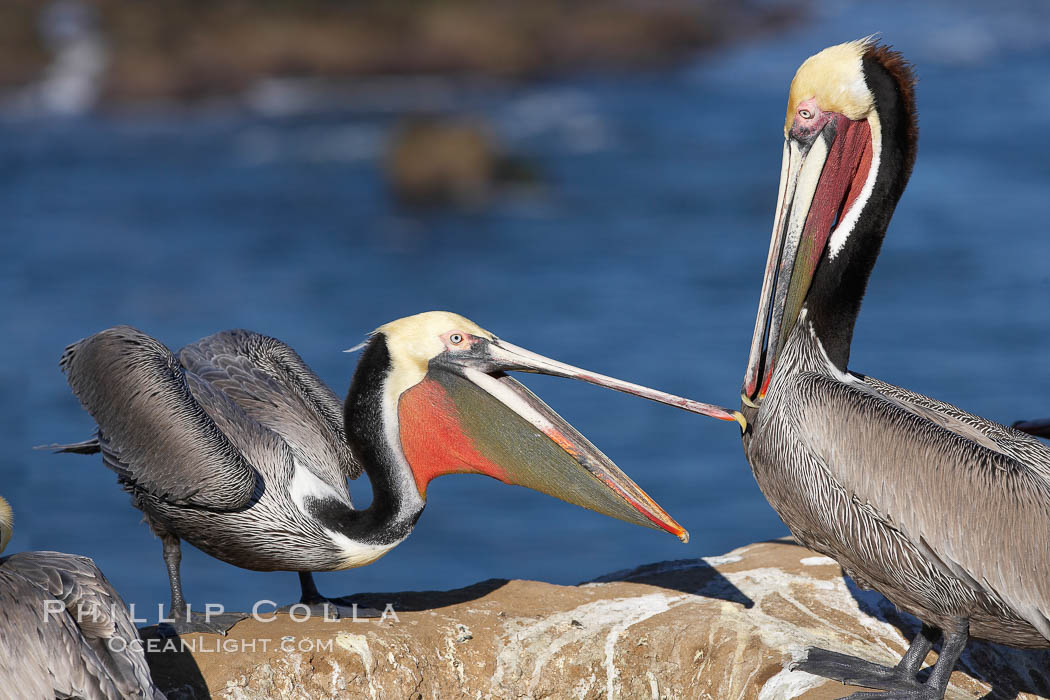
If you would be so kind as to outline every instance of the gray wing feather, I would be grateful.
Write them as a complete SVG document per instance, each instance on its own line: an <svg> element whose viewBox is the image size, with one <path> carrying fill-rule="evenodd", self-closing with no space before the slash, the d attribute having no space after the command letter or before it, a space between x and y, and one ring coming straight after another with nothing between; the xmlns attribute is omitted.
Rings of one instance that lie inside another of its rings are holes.
<svg viewBox="0 0 1050 700"><path fill-rule="evenodd" d="M240 449L223 432L213 417L218 417L225 427L255 433L250 436L266 443L265 430L237 414L236 406L199 387L200 382L189 376L165 345L132 327L120 326L96 334L68 347L59 362L75 394L99 426L99 439L106 465L115 470L127 484L170 502L219 509L236 509L250 502L256 487L256 473ZM196 398L204 395L211 399L211 416ZM242 445L254 441L241 438Z"/></svg>
<svg viewBox="0 0 1050 700"><path fill-rule="evenodd" d="M799 394L795 416L804 440L839 483L863 503L867 503L922 550L961 579L995 593L1050 640L1050 450L1031 437L959 410L953 406L864 377L865 386L854 386L823 375L801 373L794 387ZM956 433L944 425L964 424L967 429ZM985 437L975 442L969 435L975 429ZM922 411L911 410L900 402L921 405ZM938 412L941 420L932 420L923 413ZM985 446L990 440L997 449Z"/></svg>
<svg viewBox="0 0 1050 700"><path fill-rule="evenodd" d="M895 401L906 409L934 422L947 430L979 444L983 447L1020 461L1050 484L1050 448L1026 433L965 411L951 404L869 377L863 377L864 383L875 391L878 396Z"/></svg>
<svg viewBox="0 0 1050 700"><path fill-rule="evenodd" d="M10 689L19 698L81 697L86 698L164 698L153 683L143 651L137 643L138 633L121 598L89 558L55 552L26 552L0 560L0 688ZM46 601L54 601L48 609Z"/></svg>
<svg viewBox="0 0 1050 700"><path fill-rule="evenodd" d="M209 336L180 350L179 359L189 371L205 380L235 402L248 416L279 435L295 450L301 453L317 468L322 469L328 465L338 465L339 478L357 478L362 469L351 453L344 433L342 404L335 394L306 364L292 348L275 338L244 330L229 330Z"/></svg>

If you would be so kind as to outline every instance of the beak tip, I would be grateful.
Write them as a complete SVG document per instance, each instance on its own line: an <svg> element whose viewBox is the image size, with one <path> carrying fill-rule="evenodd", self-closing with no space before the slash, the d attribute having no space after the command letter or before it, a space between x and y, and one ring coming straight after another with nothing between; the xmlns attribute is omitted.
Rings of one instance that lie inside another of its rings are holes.
<svg viewBox="0 0 1050 700"><path fill-rule="evenodd" d="M678 536L678 537L683 544L688 544L690 537L688 531L683 530Z"/></svg>

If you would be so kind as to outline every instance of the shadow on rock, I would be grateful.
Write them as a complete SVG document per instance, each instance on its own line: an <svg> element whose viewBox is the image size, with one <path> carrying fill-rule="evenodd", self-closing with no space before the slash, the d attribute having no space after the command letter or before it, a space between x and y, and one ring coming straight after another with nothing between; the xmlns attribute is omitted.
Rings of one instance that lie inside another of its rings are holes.
<svg viewBox="0 0 1050 700"><path fill-rule="evenodd" d="M391 604L396 612L411 612L431 610L455 605L480 599L499 589L509 582L505 579L488 579L463 588L445 591L413 591L393 593L363 593L346 596L343 600L354 603L361 607L369 607L381 611Z"/></svg>
<svg viewBox="0 0 1050 700"><path fill-rule="evenodd" d="M649 564L635 569L619 571L596 578L590 582L597 583L624 582L639 583L675 590L694 595L736 603L748 608L754 607L754 601L728 580L710 564L702 559L684 559Z"/></svg>
<svg viewBox="0 0 1050 700"><path fill-rule="evenodd" d="M182 637L163 635L159 630L157 625L140 629L140 636L146 648L146 657L154 682L170 700L181 700L187 698L208 698L210 695L207 684L199 666L192 653L192 647L182 643Z"/></svg>

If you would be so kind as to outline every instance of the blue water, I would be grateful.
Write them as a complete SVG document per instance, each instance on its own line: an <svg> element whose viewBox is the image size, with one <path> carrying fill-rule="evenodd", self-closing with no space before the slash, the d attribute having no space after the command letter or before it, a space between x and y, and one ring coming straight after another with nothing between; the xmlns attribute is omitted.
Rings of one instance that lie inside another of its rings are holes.
<svg viewBox="0 0 1050 700"><path fill-rule="evenodd" d="M473 87L435 80L368 83L319 100L306 112L264 90L242 101L104 114L75 121L10 119L0 122L0 289L7 301L0 319L0 440L0 490L15 506L18 526L10 550L55 549L92 555L129 601L152 607L169 596L159 546L99 459L32 452L32 444L85 439L93 428L57 368L65 344L113 324L130 323L176 347L222 328L246 327L285 339L342 395L356 358L339 352L385 321L432 308L454 309L517 344L571 363L719 404L735 405L750 339L779 173L783 111L788 83L800 60L827 45L881 30L920 70L921 154L888 236L855 335L852 368L937 396L1003 422L1050 413L1050 79L1047 12L1040 3L822 4L792 32L701 56L684 67L627 76L580 76L536 85ZM480 477L451 477L431 484L428 506L414 534L388 556L367 568L317 577L325 593L457 587L494 576L571 583L656 560L709 555L787 532L755 486L734 427L577 383L529 375L525 382L601 447L692 532L690 544ZM512 148L531 157L547 183L541 190L504 196L478 211L409 211L395 205L379 176L378 152L398 110L453 107L486 116ZM182 576L189 600L244 608L260 597L287 601L299 593L294 574L242 571L185 547ZM368 503L367 484L352 483L356 501Z"/></svg>

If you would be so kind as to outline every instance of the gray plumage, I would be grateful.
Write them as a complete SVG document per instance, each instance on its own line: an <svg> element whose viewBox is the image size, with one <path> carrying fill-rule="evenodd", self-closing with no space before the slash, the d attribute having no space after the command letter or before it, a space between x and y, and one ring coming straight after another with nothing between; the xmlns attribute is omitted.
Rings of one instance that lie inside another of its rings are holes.
<svg viewBox="0 0 1050 700"><path fill-rule="evenodd" d="M245 456L220 428L215 419L235 422L238 417L234 406L194 375L188 375L168 349L153 338L129 328L119 327L98 334L68 347L59 362L74 392L99 425L99 443L107 465L117 472L125 486L174 504L197 506L229 511L246 505L254 493L257 475ZM242 421L244 431L261 432L254 422Z"/></svg>
<svg viewBox="0 0 1050 700"><path fill-rule="evenodd" d="M803 314L783 352L760 410L745 409L752 427L744 439L746 452L761 489L800 542L839 561L859 585L877 589L899 607L936 626L951 629L953 619L969 619L971 635L1019 647L1050 647L1050 448L1026 434L960 410L954 406L867 377L839 373L827 359Z"/></svg>
<svg viewBox="0 0 1050 700"><path fill-rule="evenodd" d="M191 376L199 377L231 399L251 419L280 436L296 454L324 473L326 480L332 483L361 475L361 467L353 458L344 435L342 402L309 368L292 348L273 338L242 330L234 330L215 334L179 351L179 360Z"/></svg>
<svg viewBox="0 0 1050 700"><path fill-rule="evenodd" d="M23 552L0 559L0 700L52 700L56 698L82 698L89 700L132 698L163 699L164 695L153 685L136 629L120 596L89 558L55 552ZM50 608L58 612L48 613L47 601L55 601Z"/></svg>
<svg viewBox="0 0 1050 700"><path fill-rule="evenodd" d="M343 553L330 534L292 500L290 486L297 470L306 470L327 489L327 495L350 508L351 501L346 479L361 473L344 438L341 402L289 346L273 338L242 330L220 332L182 349L177 359L162 343L135 329L123 325L98 333L68 347L60 363L76 396L98 424L97 448L159 536L176 535L215 557L241 567L258 570L318 571L341 567ZM70 451L86 451L83 442Z"/></svg>

